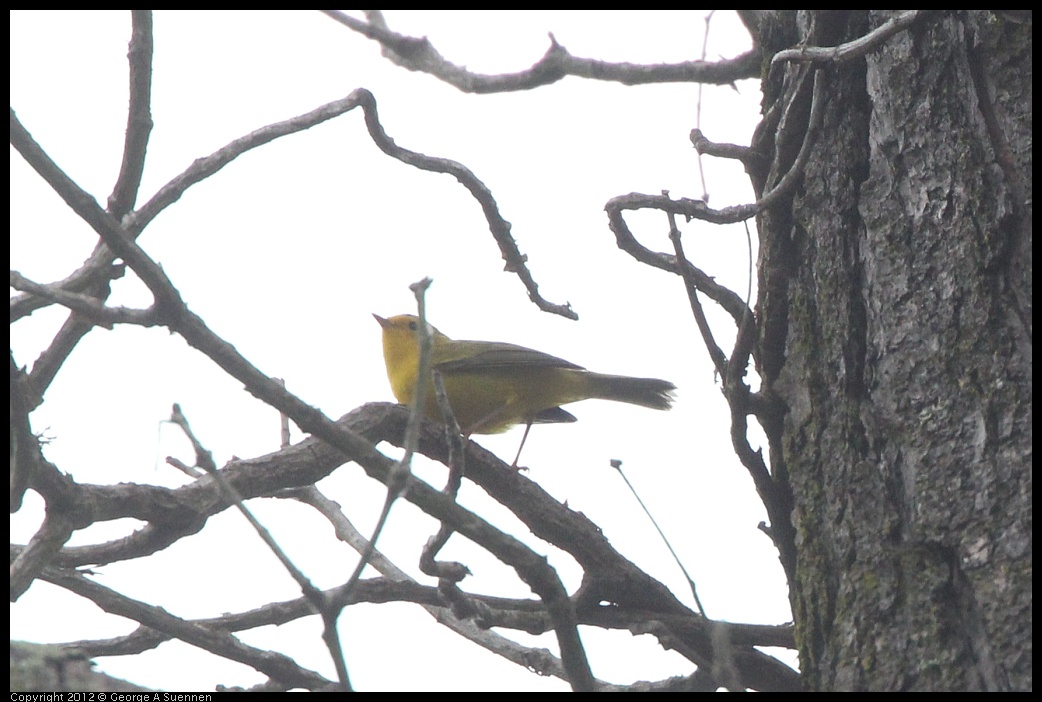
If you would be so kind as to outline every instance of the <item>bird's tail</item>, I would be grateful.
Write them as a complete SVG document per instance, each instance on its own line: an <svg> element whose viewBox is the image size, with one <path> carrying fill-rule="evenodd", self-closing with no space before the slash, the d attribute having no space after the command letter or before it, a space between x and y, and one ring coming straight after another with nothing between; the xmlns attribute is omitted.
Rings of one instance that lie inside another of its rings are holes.
<svg viewBox="0 0 1042 702"><path fill-rule="evenodd" d="M589 378L594 397L623 402L660 410L666 410L670 408L674 398L675 385L668 381L651 378L641 378L590 373Z"/></svg>

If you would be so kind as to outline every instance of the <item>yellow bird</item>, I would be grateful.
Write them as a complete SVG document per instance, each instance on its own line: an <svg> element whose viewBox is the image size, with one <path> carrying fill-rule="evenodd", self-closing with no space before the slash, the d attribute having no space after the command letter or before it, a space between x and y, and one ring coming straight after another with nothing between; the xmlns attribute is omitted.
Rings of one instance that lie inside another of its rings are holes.
<svg viewBox="0 0 1042 702"><path fill-rule="evenodd" d="M464 435L499 433L518 423L527 425L522 447L532 423L573 422L577 419L560 406L587 399L607 399L662 410L670 409L676 385L664 380L601 374L545 353L509 343L482 341L454 340L429 326L432 342L431 367L440 372L452 411ZM387 319L373 314L383 329L383 353L393 394L400 403L410 405L416 392L419 358L419 319L412 315L399 315ZM433 380L429 378L424 413L437 421L442 418L434 393Z"/></svg>

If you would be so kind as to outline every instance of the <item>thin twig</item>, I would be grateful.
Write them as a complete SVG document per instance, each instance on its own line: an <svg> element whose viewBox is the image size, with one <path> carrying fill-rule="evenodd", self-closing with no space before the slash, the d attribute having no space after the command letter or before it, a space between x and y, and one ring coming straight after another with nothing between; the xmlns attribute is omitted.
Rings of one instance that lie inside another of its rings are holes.
<svg viewBox="0 0 1042 702"><path fill-rule="evenodd" d="M291 576L296 581L302 592L320 614L324 622L323 639L326 643L338 673L341 689L345 691L351 691L351 685L336 625L339 610L331 607L323 592L312 584L308 578L296 567L271 534L254 516L244 503L243 498L227 480L217 468L210 451L205 448L195 435L179 406L174 404L170 421L180 427L190 441L196 454L197 465L216 481L229 503L238 509Z"/></svg>
<svg viewBox="0 0 1042 702"><path fill-rule="evenodd" d="M686 569L678 555L673 548L656 520L622 470L622 461L617 459L611 459L610 464L619 474L653 525L677 564L687 580L699 614L707 618L704 608L697 593L695 582Z"/></svg>

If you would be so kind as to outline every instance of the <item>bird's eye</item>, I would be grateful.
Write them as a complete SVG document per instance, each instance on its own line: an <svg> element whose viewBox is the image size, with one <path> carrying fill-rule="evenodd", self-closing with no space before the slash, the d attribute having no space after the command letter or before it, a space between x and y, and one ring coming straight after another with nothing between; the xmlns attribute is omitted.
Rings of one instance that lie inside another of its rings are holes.
<svg viewBox="0 0 1042 702"><path fill-rule="evenodd" d="M410 320L409 325L410 330L415 331L419 330L418 329L418 325L416 321L411 321Z"/></svg>

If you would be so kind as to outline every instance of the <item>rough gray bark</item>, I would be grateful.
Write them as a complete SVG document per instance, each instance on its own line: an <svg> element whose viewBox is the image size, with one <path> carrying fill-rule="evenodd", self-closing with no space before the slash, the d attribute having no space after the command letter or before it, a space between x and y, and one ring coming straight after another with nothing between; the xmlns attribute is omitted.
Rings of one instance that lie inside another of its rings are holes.
<svg viewBox="0 0 1042 702"><path fill-rule="evenodd" d="M805 685L817 690L1027 690L1031 688L1031 27L985 11L931 14L866 57L823 69L827 99L822 130L796 196L762 217L760 312L766 393L777 395L786 408L779 451L772 451L772 474L792 485L797 553L791 594ZM768 16L760 31L767 55L791 45L792 35L811 46L831 46L863 36L893 13L805 11ZM765 111L784 94L777 68L765 83ZM780 137L770 147L776 173L789 153ZM799 69L792 65L783 71L791 82Z"/></svg>

